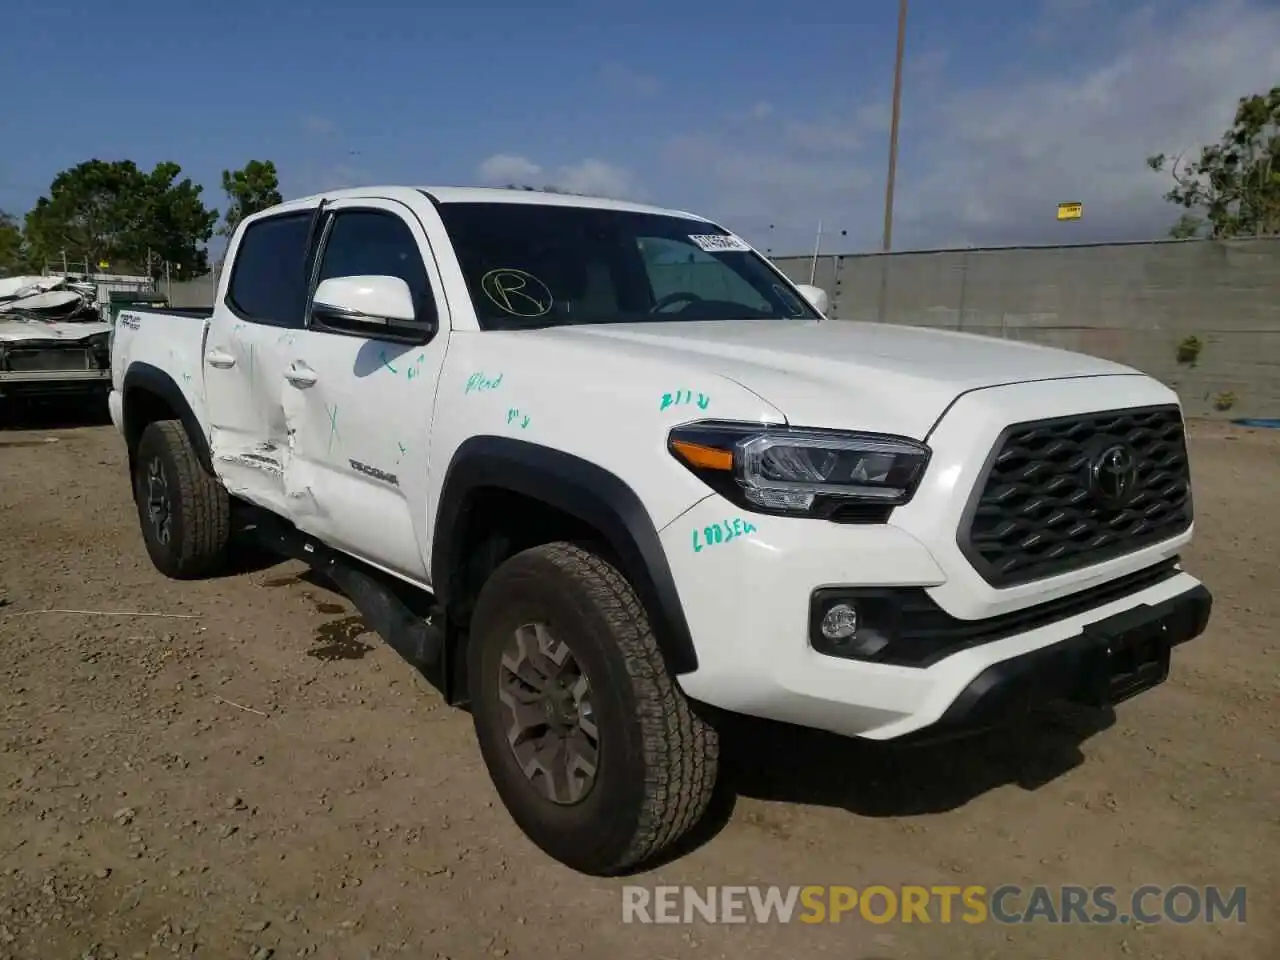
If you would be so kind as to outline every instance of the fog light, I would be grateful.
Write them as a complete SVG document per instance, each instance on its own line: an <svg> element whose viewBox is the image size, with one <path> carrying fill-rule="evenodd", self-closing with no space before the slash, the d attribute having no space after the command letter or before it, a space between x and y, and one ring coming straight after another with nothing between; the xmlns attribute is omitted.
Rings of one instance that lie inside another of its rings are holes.
<svg viewBox="0 0 1280 960"><path fill-rule="evenodd" d="M820 629L824 638L834 641L849 639L856 634L858 627L858 617L855 608L850 604L841 602L834 604L826 610L820 625Z"/></svg>

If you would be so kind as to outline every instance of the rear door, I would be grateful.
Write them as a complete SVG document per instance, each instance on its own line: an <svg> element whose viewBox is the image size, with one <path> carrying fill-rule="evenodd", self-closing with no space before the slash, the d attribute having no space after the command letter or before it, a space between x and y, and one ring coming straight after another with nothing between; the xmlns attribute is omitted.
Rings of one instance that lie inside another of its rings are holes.
<svg viewBox="0 0 1280 960"><path fill-rule="evenodd" d="M414 297L420 334L410 342L375 339L364 333L327 327L312 320L289 341L285 354L286 414L297 426L285 481L301 528L335 546L386 569L425 583L429 581L425 550L429 435L438 379L448 342L449 320L440 277L423 227L409 206L387 199L338 200L327 206L312 289L326 278L384 274L404 279Z"/></svg>
<svg viewBox="0 0 1280 960"><path fill-rule="evenodd" d="M204 381L210 426L210 442L216 468L230 492L283 515L292 514L285 492L284 469L291 435L284 409L286 351L290 340L303 326L308 274L308 243L315 210L300 210L254 220L246 226L230 256L231 273L223 299L216 304L204 350Z"/></svg>

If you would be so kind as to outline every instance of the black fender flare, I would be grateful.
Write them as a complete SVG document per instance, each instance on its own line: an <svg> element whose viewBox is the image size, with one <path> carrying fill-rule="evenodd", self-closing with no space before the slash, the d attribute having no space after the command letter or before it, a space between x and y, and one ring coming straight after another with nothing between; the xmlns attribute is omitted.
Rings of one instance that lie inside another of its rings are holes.
<svg viewBox="0 0 1280 960"><path fill-rule="evenodd" d="M578 519L598 531L610 547L648 612L668 669L678 675L697 669L696 651L672 573L652 519L636 493L617 475L580 457L534 443L498 436L475 436L463 442L455 452L446 471L436 516L431 562L433 590L439 603L447 610L453 574L462 558L471 494L479 488L495 488L530 497Z"/></svg>
<svg viewBox="0 0 1280 960"><path fill-rule="evenodd" d="M131 458L140 435L133 435L130 417L130 394L142 390L157 396L172 410L183 425L203 466L210 474L214 473L211 453L207 437L183 392L171 375L156 366L143 362L132 362L127 369L122 382L122 418Z"/></svg>

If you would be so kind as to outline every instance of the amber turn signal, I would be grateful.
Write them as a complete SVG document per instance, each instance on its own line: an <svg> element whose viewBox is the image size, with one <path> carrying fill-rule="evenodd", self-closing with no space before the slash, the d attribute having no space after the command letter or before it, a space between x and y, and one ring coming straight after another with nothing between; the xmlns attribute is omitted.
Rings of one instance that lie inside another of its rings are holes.
<svg viewBox="0 0 1280 960"><path fill-rule="evenodd" d="M683 440L672 440L670 444L672 451L689 466L696 469L731 471L733 467L733 451L703 445Z"/></svg>

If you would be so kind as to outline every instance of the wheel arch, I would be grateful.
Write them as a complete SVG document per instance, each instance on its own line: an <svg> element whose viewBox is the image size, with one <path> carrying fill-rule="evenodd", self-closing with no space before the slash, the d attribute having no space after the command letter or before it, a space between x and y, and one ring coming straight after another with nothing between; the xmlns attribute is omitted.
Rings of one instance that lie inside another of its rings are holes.
<svg viewBox="0 0 1280 960"><path fill-rule="evenodd" d="M431 561L433 593L446 614L459 606L460 593L466 589L464 578L474 515L486 491L503 491L538 504L574 521L573 527L593 531L634 587L649 616L666 665L674 676L697 669L696 651L676 586L654 523L636 492L617 475L578 456L526 441L494 436L480 436L467 439L455 452L446 471L436 515Z"/></svg>
<svg viewBox="0 0 1280 960"><path fill-rule="evenodd" d="M211 454L206 435L188 399L171 375L156 366L142 362L133 362L127 370L121 384L123 429L129 454L131 467L142 433L150 423L166 419L178 419L189 437L201 464L210 474L214 473Z"/></svg>

